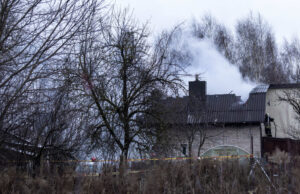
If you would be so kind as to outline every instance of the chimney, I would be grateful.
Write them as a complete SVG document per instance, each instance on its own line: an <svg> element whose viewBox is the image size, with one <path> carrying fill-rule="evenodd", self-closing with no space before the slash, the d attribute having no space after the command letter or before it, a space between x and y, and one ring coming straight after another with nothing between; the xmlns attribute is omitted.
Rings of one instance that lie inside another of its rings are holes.
<svg viewBox="0 0 300 194"><path fill-rule="evenodd" d="M190 81L189 84L189 95L190 97L194 97L198 98L202 101L206 101L206 81L200 81L197 79L194 81Z"/></svg>

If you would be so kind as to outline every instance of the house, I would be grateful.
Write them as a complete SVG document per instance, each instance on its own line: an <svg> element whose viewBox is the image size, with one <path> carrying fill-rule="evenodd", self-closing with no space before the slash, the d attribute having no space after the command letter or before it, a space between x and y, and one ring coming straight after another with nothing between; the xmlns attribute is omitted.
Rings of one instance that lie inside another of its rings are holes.
<svg viewBox="0 0 300 194"><path fill-rule="evenodd" d="M261 141L264 137L287 138L292 138L291 133L291 129L297 129L298 123L294 109L288 102L283 100L287 92L292 92L300 90L300 84L280 84L260 85L252 89L246 102L242 102L241 97L234 94L225 94L207 95L206 88L207 82L197 80L189 82L189 95L181 98L171 98L161 99L166 109L172 109L164 117L166 121L170 126L173 139L173 143L177 144L177 148L185 155L198 156L214 149L218 154L222 155L234 152L248 153L258 157L262 155L263 146Z"/></svg>
<svg viewBox="0 0 300 194"><path fill-rule="evenodd" d="M299 121L299 115L296 114L297 110L293 109L295 108L297 109L300 104L300 84L296 83L296 84L270 84L266 96L266 113L275 120L271 122L271 129L272 137L279 138L285 138L300 139L300 132L298 132L300 122ZM285 100L287 99L291 102L289 103ZM294 107L290 104L292 103L296 106Z"/></svg>

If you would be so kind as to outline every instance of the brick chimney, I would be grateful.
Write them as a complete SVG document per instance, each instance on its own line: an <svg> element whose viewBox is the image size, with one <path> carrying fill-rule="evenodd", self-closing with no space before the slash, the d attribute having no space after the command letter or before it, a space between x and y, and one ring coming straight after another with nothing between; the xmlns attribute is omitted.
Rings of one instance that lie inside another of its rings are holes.
<svg viewBox="0 0 300 194"><path fill-rule="evenodd" d="M189 95L190 97L199 98L200 100L205 102L206 100L206 81L200 81L197 79L194 81L190 81L189 84Z"/></svg>

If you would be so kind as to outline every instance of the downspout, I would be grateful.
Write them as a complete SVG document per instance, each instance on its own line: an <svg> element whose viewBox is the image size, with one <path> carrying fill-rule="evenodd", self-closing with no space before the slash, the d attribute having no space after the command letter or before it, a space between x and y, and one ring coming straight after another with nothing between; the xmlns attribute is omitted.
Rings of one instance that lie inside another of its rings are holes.
<svg viewBox="0 0 300 194"><path fill-rule="evenodd" d="M276 121L273 121L275 128L275 139L277 136L277 126L275 122Z"/></svg>
<svg viewBox="0 0 300 194"><path fill-rule="evenodd" d="M261 159L263 156L263 145L262 140L263 142L262 135L262 124L264 123L260 123L260 147Z"/></svg>
<svg viewBox="0 0 300 194"><path fill-rule="evenodd" d="M251 133L251 153L253 156L253 135Z"/></svg>
<svg viewBox="0 0 300 194"><path fill-rule="evenodd" d="M250 150L251 150L250 152L253 156L253 136L252 129L250 126Z"/></svg>

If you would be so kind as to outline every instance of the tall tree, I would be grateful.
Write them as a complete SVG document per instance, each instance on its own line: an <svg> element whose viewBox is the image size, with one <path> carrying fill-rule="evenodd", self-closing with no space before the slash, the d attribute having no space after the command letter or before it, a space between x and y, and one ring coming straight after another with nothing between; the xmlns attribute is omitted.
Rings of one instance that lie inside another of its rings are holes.
<svg viewBox="0 0 300 194"><path fill-rule="evenodd" d="M300 81L300 46L299 39L296 38L291 41L292 42L285 41L283 45L283 47L280 54L280 59L285 71L286 76L289 82L294 82L299 83Z"/></svg>
<svg viewBox="0 0 300 194"><path fill-rule="evenodd" d="M251 14L248 17L238 22L236 28L237 35L236 44L237 64L239 67L240 71L244 77L257 82L268 83L285 82L285 76L283 70L282 65L279 60L276 42L270 26L264 21L260 15L256 17Z"/></svg>
<svg viewBox="0 0 300 194"><path fill-rule="evenodd" d="M84 2L73 0L44 1L40 0L4 0L0 2L0 90L0 148L3 141L7 142L13 136L23 142L33 144L35 138L40 138L34 135L37 131L32 131L36 123L33 118L42 117L42 113L56 112L49 107L49 97L54 106L61 101L52 102L53 90L57 90L61 85L58 78L62 75L57 73L63 57L68 47L72 45L76 44L75 39L81 32L83 21L87 20L96 10L95 4L101 4L101 1L86 1ZM46 134L49 126L45 126L41 134ZM41 115L35 114L38 106ZM52 81L54 77L57 81ZM40 145L40 140L36 145ZM41 139L46 137L40 137Z"/></svg>
<svg viewBox="0 0 300 194"><path fill-rule="evenodd" d="M78 77L84 88L77 88L83 92L83 95L90 104L90 112L96 116L91 133L94 140L104 138L116 146L121 156L121 162L127 159L130 148L139 143L138 135L145 132L140 126L140 115L149 114L150 97L153 90L158 88L165 91L177 90L181 84L181 80L178 73L182 71L182 67L176 63L176 56L172 55L170 47L172 40L172 33L164 33L152 44L149 43L149 34L147 31L147 26L142 26L133 20L127 9L119 12L113 12L113 15L108 22L101 25L92 22L86 26L91 29L87 30L88 34L82 42L77 58L70 70L74 72ZM89 30L96 32L95 26L101 26L101 30L93 36Z"/></svg>

